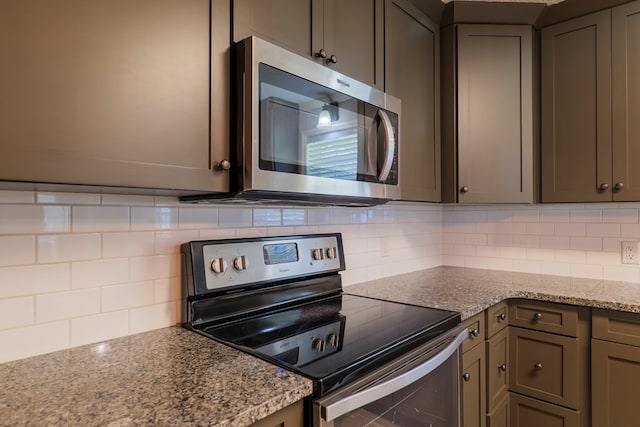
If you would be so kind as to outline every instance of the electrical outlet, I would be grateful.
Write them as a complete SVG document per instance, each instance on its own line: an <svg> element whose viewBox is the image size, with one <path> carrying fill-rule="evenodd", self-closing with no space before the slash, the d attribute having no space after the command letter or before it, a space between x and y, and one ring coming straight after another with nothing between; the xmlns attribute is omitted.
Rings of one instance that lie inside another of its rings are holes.
<svg viewBox="0 0 640 427"><path fill-rule="evenodd" d="M635 240L622 240L622 264L640 264L640 259L639 241Z"/></svg>

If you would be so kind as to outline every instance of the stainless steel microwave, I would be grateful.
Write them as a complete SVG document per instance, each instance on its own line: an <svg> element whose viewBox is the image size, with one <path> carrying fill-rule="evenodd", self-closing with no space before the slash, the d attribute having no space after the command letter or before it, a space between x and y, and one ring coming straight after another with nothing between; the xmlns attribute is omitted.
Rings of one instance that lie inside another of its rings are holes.
<svg viewBox="0 0 640 427"><path fill-rule="evenodd" d="M235 158L231 158L231 183L233 194L226 198L235 201L277 201L287 203L330 204L335 205L376 205L400 197L399 159L400 141L399 129L400 117L400 100L333 70L330 66L326 66L255 37L250 37L236 44L234 51L236 72L237 125L235 143ZM226 195L211 195L224 200Z"/></svg>

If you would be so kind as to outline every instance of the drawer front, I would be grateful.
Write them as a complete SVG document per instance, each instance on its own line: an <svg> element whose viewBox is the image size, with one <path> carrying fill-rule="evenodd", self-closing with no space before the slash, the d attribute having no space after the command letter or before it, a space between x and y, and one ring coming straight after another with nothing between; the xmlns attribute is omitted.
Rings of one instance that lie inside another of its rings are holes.
<svg viewBox="0 0 640 427"><path fill-rule="evenodd" d="M580 427L580 413L576 411L513 393L510 400L511 421L510 425L516 427Z"/></svg>
<svg viewBox="0 0 640 427"><path fill-rule="evenodd" d="M508 370L511 369L509 365L509 329L505 328L487 341L487 409L490 413L501 401L508 390Z"/></svg>
<svg viewBox="0 0 640 427"><path fill-rule="evenodd" d="M576 409L578 408L578 371L580 364L578 360L578 342L576 338L561 336L513 327L510 331L510 345L509 349L511 361L510 378L510 390L553 403Z"/></svg>
<svg viewBox="0 0 640 427"><path fill-rule="evenodd" d="M461 326L466 328L469 332L469 336L463 343L462 347L463 353L469 350L479 344L484 342L485 332L485 328L484 311L462 322Z"/></svg>
<svg viewBox="0 0 640 427"><path fill-rule="evenodd" d="M522 300L513 300L509 306L509 321L510 325L515 326L553 333L576 337L578 330L578 307L569 306L551 303Z"/></svg>
<svg viewBox="0 0 640 427"><path fill-rule="evenodd" d="M251 427L294 427L303 425L303 401L302 400L290 405L251 425Z"/></svg>
<svg viewBox="0 0 640 427"><path fill-rule="evenodd" d="M510 393L506 393L502 400L501 400L491 412L486 415L488 427L509 427L510 417ZM467 427L466 424L466 419L465 422L465 427Z"/></svg>
<svg viewBox="0 0 640 427"><path fill-rule="evenodd" d="M592 334L593 338L625 344L640 346L640 314L606 310L594 309L592 313Z"/></svg>
<svg viewBox="0 0 640 427"><path fill-rule="evenodd" d="M486 337L489 338L501 330L508 325L508 304L505 302L501 302L486 310L486 328L487 330Z"/></svg>

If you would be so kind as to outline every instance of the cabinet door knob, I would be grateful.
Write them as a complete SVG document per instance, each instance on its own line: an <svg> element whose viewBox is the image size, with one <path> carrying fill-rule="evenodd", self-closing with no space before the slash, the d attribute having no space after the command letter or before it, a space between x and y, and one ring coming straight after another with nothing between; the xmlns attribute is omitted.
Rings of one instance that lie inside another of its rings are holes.
<svg viewBox="0 0 640 427"><path fill-rule="evenodd" d="M543 367L542 363L537 363L534 365L534 369L538 371L542 370L543 368Z"/></svg>
<svg viewBox="0 0 640 427"><path fill-rule="evenodd" d="M220 161L215 164L215 169L220 170L229 170L231 167L231 163L229 160L225 159Z"/></svg>
<svg viewBox="0 0 640 427"><path fill-rule="evenodd" d="M318 58L322 58L323 59L327 58L327 53L325 49L321 49L314 55Z"/></svg>
<svg viewBox="0 0 640 427"><path fill-rule="evenodd" d="M337 57L335 54L333 54L328 58L326 59L326 63L329 64L336 64L338 62Z"/></svg>
<svg viewBox="0 0 640 427"><path fill-rule="evenodd" d="M506 365L504 364L500 364L502 365L498 365L498 369L503 372L507 371L506 370Z"/></svg>
<svg viewBox="0 0 640 427"><path fill-rule="evenodd" d="M624 184L621 182L619 182L614 185L614 190L619 191L623 189L624 188Z"/></svg>
<svg viewBox="0 0 640 427"><path fill-rule="evenodd" d="M465 186L461 187L460 191L461 193L465 193L469 191L469 187L468 186Z"/></svg>
<svg viewBox="0 0 640 427"><path fill-rule="evenodd" d="M469 335L473 338L477 337L479 335L479 331L478 329L474 329L469 331Z"/></svg>
<svg viewBox="0 0 640 427"><path fill-rule="evenodd" d="M607 183L603 183L598 187L599 191L605 191L609 188L609 184Z"/></svg>
<svg viewBox="0 0 640 427"><path fill-rule="evenodd" d="M542 313L536 312L534 316L534 320L536 320L537 321L542 319L543 315Z"/></svg>
<svg viewBox="0 0 640 427"><path fill-rule="evenodd" d="M504 321L506 319L506 315L505 313L501 313L497 315L498 320L500 321Z"/></svg>
<svg viewBox="0 0 640 427"><path fill-rule="evenodd" d="M470 381L471 376L470 375L469 373L464 373L462 376L463 380L467 382Z"/></svg>

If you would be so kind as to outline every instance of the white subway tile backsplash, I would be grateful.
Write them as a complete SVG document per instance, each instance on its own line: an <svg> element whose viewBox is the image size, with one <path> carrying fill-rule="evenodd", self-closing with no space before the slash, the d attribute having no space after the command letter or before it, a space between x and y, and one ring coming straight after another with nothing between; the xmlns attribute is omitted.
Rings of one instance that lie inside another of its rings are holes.
<svg viewBox="0 0 640 427"><path fill-rule="evenodd" d="M251 227L253 224L253 213L251 208L219 208L219 227L224 228L228 228Z"/></svg>
<svg viewBox="0 0 640 427"><path fill-rule="evenodd" d="M176 254L180 253L180 245L183 243L199 239L199 234L197 230L189 230L185 231L162 231L156 232L155 241L155 254Z"/></svg>
<svg viewBox="0 0 640 427"><path fill-rule="evenodd" d="M602 222L602 209L576 209L570 211L570 221L580 223L598 223Z"/></svg>
<svg viewBox="0 0 640 427"><path fill-rule="evenodd" d="M14 297L19 296L41 294L51 292L55 292L69 289L70 285L70 269L68 264L52 264L50 265L34 265L14 267L6 267L0 268L0 298Z"/></svg>
<svg viewBox="0 0 640 427"><path fill-rule="evenodd" d="M603 209L603 223L613 223L618 224L629 223L633 223L637 224L639 220L638 208L631 209L627 208L621 208L615 209Z"/></svg>
<svg viewBox="0 0 640 427"><path fill-rule="evenodd" d="M555 252L556 256L555 260L557 262L569 264L582 263L586 263L586 251L570 250L556 250Z"/></svg>
<svg viewBox="0 0 640 427"><path fill-rule="evenodd" d="M83 193L48 192L36 192L36 202L40 204L52 204L75 205L99 205L101 202L101 197L99 194Z"/></svg>
<svg viewBox="0 0 640 427"><path fill-rule="evenodd" d="M69 347L70 342L69 337L69 320L56 322L0 331L0 363L65 349Z"/></svg>
<svg viewBox="0 0 640 427"><path fill-rule="evenodd" d="M70 208L66 206L19 205L0 205L0 235L23 234L46 233L64 233L70 231Z"/></svg>
<svg viewBox="0 0 640 427"><path fill-rule="evenodd" d="M568 223L566 224L555 224L554 228L556 236L586 236L586 225L578 223Z"/></svg>
<svg viewBox="0 0 640 427"><path fill-rule="evenodd" d="M103 258L128 257L142 256L149 255L153 255L155 251L155 233L151 231L149 232L122 232L106 233L102 234L102 250Z"/></svg>
<svg viewBox="0 0 640 427"><path fill-rule="evenodd" d="M179 210L179 229L203 229L218 228L218 209L210 207L181 207Z"/></svg>
<svg viewBox="0 0 640 427"><path fill-rule="evenodd" d="M98 342L128 335L129 333L129 310L122 310L114 312L105 313L89 316L76 318L71 320L71 346L78 346Z"/></svg>
<svg viewBox="0 0 640 427"><path fill-rule="evenodd" d="M129 195L107 194L103 194L101 197L101 201L102 205L109 205L132 206L154 206L154 201L153 196L139 195Z"/></svg>
<svg viewBox="0 0 640 427"><path fill-rule="evenodd" d="M14 191L0 190L0 204L30 204L35 202L35 192L31 191Z"/></svg>
<svg viewBox="0 0 640 427"><path fill-rule="evenodd" d="M594 237L616 237L620 236L621 227L620 224L587 224L586 229L586 235Z"/></svg>
<svg viewBox="0 0 640 427"><path fill-rule="evenodd" d="M175 277L173 278L167 278L159 279L154 281L154 303L160 303L174 301L181 299L181 277Z"/></svg>
<svg viewBox="0 0 640 427"><path fill-rule="evenodd" d="M306 217L306 213L305 209L286 208L282 210L282 225L287 226L298 226L307 224Z"/></svg>
<svg viewBox="0 0 640 427"><path fill-rule="evenodd" d="M260 208L254 208L253 211L253 226L258 227L273 227L282 225L282 213L281 209L267 208L268 209Z"/></svg>
<svg viewBox="0 0 640 427"><path fill-rule="evenodd" d="M624 281L636 283L640 283L640 267L636 266L605 265L603 268L603 276L605 280Z"/></svg>
<svg viewBox="0 0 640 427"><path fill-rule="evenodd" d="M107 286L101 288L102 293L101 298L102 303L101 312L107 312L121 310L153 304L154 294L154 286L153 281L146 281L144 282L136 282L119 285Z"/></svg>
<svg viewBox="0 0 640 427"><path fill-rule="evenodd" d="M42 264L46 263L50 263L96 259L100 258L102 253L101 244L101 235L96 233L91 234L70 234L48 235L41 235L37 237L37 261Z"/></svg>
<svg viewBox="0 0 640 427"><path fill-rule="evenodd" d="M97 288L86 289L57 293L44 294L36 296L36 323L43 323L88 315L95 314L100 312L100 290Z"/></svg>
<svg viewBox="0 0 640 427"><path fill-rule="evenodd" d="M3 330L26 326L33 324L35 318L34 301L34 297L30 296L23 297L0 299L0 331Z"/></svg>
<svg viewBox="0 0 640 427"><path fill-rule="evenodd" d="M130 333L133 334L174 325L179 321L179 304L176 302L168 302L166 303L156 304L149 306L131 310L130 313Z"/></svg>
<svg viewBox="0 0 640 427"><path fill-rule="evenodd" d="M7 266L34 264L36 261L36 251L35 236L0 236L0 267Z"/></svg>
<svg viewBox="0 0 640 427"><path fill-rule="evenodd" d="M177 252L176 254L150 256L144 257L135 257L130 259L130 280L135 281L141 281L165 278L175 277L180 275L180 256Z"/></svg>
<svg viewBox="0 0 640 427"><path fill-rule="evenodd" d="M129 278L129 258L114 258L112 259L103 259L92 261L87 261L73 262L71 265L71 287L76 289L81 288L88 288L128 282Z"/></svg>
<svg viewBox="0 0 640 427"><path fill-rule="evenodd" d="M580 250L601 251L602 249L602 238L594 237L570 237L570 249Z"/></svg>
<svg viewBox="0 0 640 427"><path fill-rule="evenodd" d="M74 206L72 209L72 232L98 232L121 231L125 231L129 230L130 223L129 210L131 208L124 206Z"/></svg>
<svg viewBox="0 0 640 427"><path fill-rule="evenodd" d="M131 207L131 230L136 231L159 230L178 229L178 217L179 209L176 207Z"/></svg>
<svg viewBox="0 0 640 427"><path fill-rule="evenodd" d="M551 249L571 249L571 241L569 236L540 236L540 248Z"/></svg>
<svg viewBox="0 0 640 427"><path fill-rule="evenodd" d="M571 265L570 275L576 277L586 278L599 280L603 280L603 267L598 265L576 264Z"/></svg>

